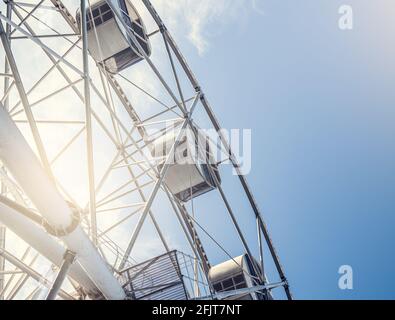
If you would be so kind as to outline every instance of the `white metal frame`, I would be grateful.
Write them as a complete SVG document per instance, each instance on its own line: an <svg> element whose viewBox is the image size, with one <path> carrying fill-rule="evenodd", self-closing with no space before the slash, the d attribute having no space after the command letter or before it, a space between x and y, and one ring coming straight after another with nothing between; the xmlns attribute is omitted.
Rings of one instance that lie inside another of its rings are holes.
<svg viewBox="0 0 395 320"><path fill-rule="evenodd" d="M99 64L95 65L88 53L85 14L82 15L82 35L73 16L60 0L49 0L45 5L43 0L28 5L12 1L8 1L6 15L0 13L0 33L5 55L4 79L2 103L16 124L29 126L41 164L64 202L78 209L81 216L80 237L87 232L90 239L81 240L85 244L91 243L100 253L102 258L115 272L133 263L133 249L144 225L149 218L166 252L171 250L165 231L158 222L152 206L160 191L165 197L169 208L173 211L192 253L199 260L199 269L205 277L211 266L199 235L203 230L185 205L174 197L163 182L172 156L179 142L179 135L160 172L150 158L147 145L148 127L156 127L159 134L165 130L166 122L174 119L174 114L182 124L181 129L192 124L195 109L204 110L221 143L220 147L228 156L235 169L253 213L250 218L256 220L260 263L254 267L263 285L262 290L270 290L265 274L258 270L264 270L264 245L266 244L279 276L279 283L284 289L288 299L292 298L287 280L264 221L250 188L226 139L221 132L221 127L201 87L171 35L149 0L140 0L148 14L156 26L149 34L150 39L161 35L161 49L166 57L170 72L161 72L156 60L145 55L132 30L128 31L131 38L144 57L143 61L161 87L161 96L134 82L128 74L111 75ZM89 201L81 207L53 172L54 167L77 142L85 134L85 153L80 156L86 163L89 193ZM79 101L85 118L72 120L64 118L41 119L34 113L49 100L66 93ZM40 77L32 84L26 86L22 75L23 65L16 57L15 49L23 47L38 46L42 51L42 69L38 70ZM79 129L53 157L49 158L40 128L46 124L62 128L66 125ZM7 256L3 254L0 258L0 298L16 297L24 279L23 275L5 273ZM110 163L104 171L98 175L95 155L97 143L95 133L100 130L114 150ZM254 255L223 188L218 186L219 195L247 254ZM24 205L44 216L45 212L27 191L28 187L11 170L11 178L17 190L23 189L22 195L26 200ZM110 237L137 215L139 215L126 246L122 246ZM31 97L55 73L66 84L33 100ZM155 110L148 115L133 101L132 88L155 106ZM100 230L99 225L104 216L125 209L130 209L129 214L113 221L105 230ZM98 286L100 291L108 298L122 298L114 282L107 277L107 285ZM59 16L56 27L40 20L40 14L46 11ZM43 277L24 267L18 267L25 263L22 258L17 267L24 274L37 280ZM0 227L0 250L5 250L8 233L4 227ZM111 178L116 171L121 171L129 178L118 185ZM15 198L2 180L2 194L7 197ZM77 253L77 262L81 257L76 247L71 247L71 242L65 241L67 248ZM88 0L80 0L81 13L87 10ZM96 267L88 270L88 275L95 282ZM132 203L118 205L119 200L134 199ZM71 298L69 293L64 293L61 298ZM39 25L46 29L45 33L37 29ZM79 62L72 57L77 54L81 57ZM83 291L77 290L75 294L83 295ZM153 52L159 48L153 47Z"/></svg>

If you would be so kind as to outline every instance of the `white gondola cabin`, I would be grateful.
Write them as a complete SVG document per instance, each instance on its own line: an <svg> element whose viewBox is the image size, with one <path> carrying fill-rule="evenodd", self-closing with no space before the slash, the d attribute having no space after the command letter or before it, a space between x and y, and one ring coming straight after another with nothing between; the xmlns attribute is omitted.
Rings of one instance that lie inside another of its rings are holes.
<svg viewBox="0 0 395 320"><path fill-rule="evenodd" d="M166 185L174 196L183 202L187 202L196 197L213 190L216 188L216 182L221 182L217 164L211 152L210 144L206 136L194 128L189 127L185 131L174 153L174 158L172 163L168 169L164 180ZM178 130L176 129L163 135L159 138L153 141L151 145L151 152L154 158L162 160L157 168L160 170L175 141Z"/></svg>
<svg viewBox="0 0 395 320"><path fill-rule="evenodd" d="M118 18L113 12L105 0L96 0L91 2L91 6L87 8L87 26L88 46L90 54L96 62L102 63L109 72L115 74L136 63L143 59L143 55L134 44L128 33L132 31L147 57L151 55L151 48L144 24L137 11L129 0L110 0L119 11L129 31L124 26ZM78 9L76 17L78 24L81 25L81 19L80 12Z"/></svg>
<svg viewBox="0 0 395 320"><path fill-rule="evenodd" d="M208 277L210 282L217 293L231 291L235 291L239 289L252 288L258 285L258 279L251 262L247 254L245 254L217 265L210 268ZM263 295L260 293L253 292L251 293L245 293L229 297L228 300L259 300L263 299ZM254 262L258 265L256 261Z"/></svg>

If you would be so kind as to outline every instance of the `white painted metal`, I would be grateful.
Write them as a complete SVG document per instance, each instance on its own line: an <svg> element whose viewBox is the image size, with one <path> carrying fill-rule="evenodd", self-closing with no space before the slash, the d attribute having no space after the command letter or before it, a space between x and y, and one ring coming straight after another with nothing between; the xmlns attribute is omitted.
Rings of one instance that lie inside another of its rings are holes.
<svg viewBox="0 0 395 320"><path fill-rule="evenodd" d="M2 292L4 287L4 282L5 276L4 278L5 262L4 257L1 256L0 259L0 292ZM0 223L0 250L4 249L5 247L6 231L6 227L4 226ZM3 294L0 294L0 300L3 300L4 297Z"/></svg>
<svg viewBox="0 0 395 320"><path fill-rule="evenodd" d="M207 139L200 131L198 134L198 139L189 125L183 134L183 137L175 152L174 161L169 168L165 180L166 185L177 198L185 202L212 190L216 187L214 181L207 167L209 165L213 167L213 172L217 172L216 164L214 160L210 155L211 151L209 147L206 143ZM176 127L155 140L150 146L151 152L154 158L165 158L168 154L175 141ZM163 165L159 163L159 167ZM218 173L218 180L220 180Z"/></svg>
<svg viewBox="0 0 395 320"><path fill-rule="evenodd" d="M80 6L82 14L81 25L82 42L83 44L82 49L84 77L84 93L86 137L87 153L88 181L89 179L89 211L91 219L90 226L90 234L94 244L97 246L97 227L96 204L95 182L94 165L94 158L92 126L92 109L91 102L90 81L88 55L88 41L86 16L87 8L87 0L81 0Z"/></svg>
<svg viewBox="0 0 395 320"><path fill-rule="evenodd" d="M81 57L81 27L72 14L78 8L72 8L72 4L65 5L59 0L51 0L60 19L44 34L31 19L43 24L40 7L42 1L31 7L12 6L15 17L0 15L6 28L22 34L9 50L16 58L15 64L21 73L21 80L27 89L26 96L34 95L50 81L53 70L61 80L67 83L62 89L53 89L27 106L39 112L45 101L54 98L61 93L65 95L70 91L70 101L76 108L79 101L82 107L86 96L78 84L81 80L75 75L89 80L92 91L92 115L98 126L94 130L102 130L106 136L104 140L94 135L95 157L99 154L111 161L102 176L98 177L97 184L91 183L91 195L96 194L99 201L89 201L100 209L97 216L83 215L84 221L88 228L94 226L97 217L99 226L106 230L98 230L98 239L97 248L111 265L119 270L125 263L129 264L135 259L139 259L138 249L144 249L144 243L135 240L142 238L144 222L149 215L166 252L170 250L166 238L165 227L156 221L154 214L165 214L166 210L157 209L152 206L157 193L164 192L181 226L191 250L200 261L205 277L208 273L211 267L202 242L198 236L201 231L206 232L199 223L201 217L208 217L203 211L201 216L190 215L187 206L176 195L207 181L204 172L199 165L166 165L166 161L157 167L147 155L151 141L166 130L161 126L176 114L181 120L188 119L188 126L192 126L192 111L196 105L203 106L219 136L222 144L219 146L215 143L214 151L218 146L228 156L238 171L237 163L226 141L220 131L220 127L208 103L200 86L173 39L149 0L140 0L144 6L138 7L151 32L147 38L162 36L163 42L155 40L155 54L152 58L144 49L136 30L129 26L139 18L129 7L134 0L126 0L127 10L133 21L124 20L119 9L119 0L107 0L108 4L115 12L119 35L124 37L124 44L128 41L130 51L135 53L138 61L146 59L137 67L158 80L162 87L148 90L149 84L136 84L133 78L134 68L118 73L113 67L110 71L108 60L103 68L100 51L110 57L111 49L124 50L114 43L115 33L100 29L105 23L97 25L95 30L90 26L90 40L100 41L101 48L90 44L90 55L96 63L98 70L91 64L91 79L86 70L82 70L80 61L74 57ZM7 130L8 139L6 147L14 149L15 155L7 155L10 164L18 158L11 173L20 185L15 192L9 188L2 193L3 196L13 198L18 201L14 194L20 192L24 199L30 198L48 222L56 228L72 230L72 219L68 203L76 205L73 186L67 185L61 174L55 177L58 188L67 199L67 204L52 185L43 184L41 175L36 179L35 175L27 170L35 172L37 163L30 161L29 157L18 160L25 154L19 153L20 139L16 143L12 131L11 136ZM76 254L88 252L88 256L83 257L85 269L95 282L101 279L101 271L107 276L103 280L108 287L101 287L107 298L112 298L120 292L113 289L120 286L114 283L111 273L106 272L107 267L81 229L79 228L61 240L68 245L60 248L76 251L74 247L82 250ZM50 163L56 171L62 164L63 173L69 170L71 179L77 178L79 169L68 165L66 152L73 152L74 156L85 153L87 146L76 146L76 140L83 131L89 130L87 126L83 128L78 127L79 132L64 145L59 141L60 150ZM258 227L267 243L287 295L291 298L288 285L261 216L244 177L240 175L239 178L258 221ZM210 176L215 177L213 186L217 188L237 230L245 251L250 256L257 253L250 249L250 243L238 226L238 217L231 206L220 183L218 169L208 166ZM24 57L17 54L18 50L37 45L45 53L43 62L37 57L37 72L42 76L31 85L28 70L23 63ZM11 101L10 113L15 123L24 123L20 97L15 97L15 87L20 88L21 84L12 82L1 100L6 105L8 95ZM116 216L121 208L126 209L125 203L130 203L132 198L135 203L143 203L142 213L136 225L130 218L134 212L121 219L116 218L109 222L109 217ZM11 277L6 276L6 298L12 298L22 288L24 283L22 278L28 275L22 274L16 285L12 285ZM51 49L40 41L40 37L46 37L46 33L57 38ZM70 26L75 36L80 36L76 42L65 33L65 22ZM155 59L161 56L168 59L168 73L162 73L167 69ZM207 234L210 239L226 253L226 244L217 243L214 234ZM148 142L146 132L148 126L158 130ZM119 238L129 232L133 232L129 245ZM131 102L136 88L143 93L143 97ZM84 202L81 206L84 213L88 212L89 203L87 199L77 199ZM154 101L158 109L147 112L145 106ZM89 0L92 11L98 3L104 4L105 0ZM186 145L174 147L177 154L182 154L185 150ZM114 181L121 171L125 174L126 181ZM54 119L58 117L57 111L52 108L48 115ZM36 119L35 123L40 124L40 134L49 134L41 129L45 123ZM11 74L15 79L14 71L4 68L4 75ZM36 225L45 236L54 239L41 228ZM86 49L82 48L86 65L87 60ZM102 159L94 159L98 169ZM81 279L77 280L80 285L89 287ZM171 143L163 158L170 154ZM267 284L270 282L260 279L257 283ZM46 55L52 63L48 69ZM259 241L260 253L264 241ZM110 152L109 143L116 147ZM264 290L263 286L257 286L256 290ZM62 125L56 125L56 129L62 130ZM94 170L98 176L103 170ZM26 236L26 231L23 231L19 237ZM7 153L7 149L0 150L0 158L2 152ZM28 239L29 244L35 243L33 239ZM73 95L78 99L74 105ZM99 261L101 265L95 265L94 261ZM257 263L254 270L259 273ZM39 251L45 256L45 249ZM137 248L130 254L135 244ZM37 242L47 243L42 239ZM250 287L247 292L254 292ZM78 148L71 150L72 145ZM198 195L195 189L193 196ZM113 246L111 251L107 245ZM86 88L89 81L85 81ZM75 73L69 74L72 69ZM29 168L24 171L20 168ZM162 170L166 166L168 170Z"/></svg>
<svg viewBox="0 0 395 320"><path fill-rule="evenodd" d="M96 33L92 26L88 32L89 46L90 53L96 61L104 61L112 57L123 50L129 48L129 44L123 34L119 28L117 21L113 18L101 24L96 26ZM93 4L89 9L94 9ZM98 41L96 39L96 34L97 31ZM102 5L106 1L102 1ZM97 5L100 6L100 3Z"/></svg>
<svg viewBox="0 0 395 320"><path fill-rule="evenodd" d="M70 208L65 201L60 195L42 168L33 152L8 114L2 106L0 106L0 158L16 180L21 186L43 216L53 228L64 230L70 227L73 221L73 214ZM77 254L77 260L89 275L93 281L107 299L123 299L125 296L124 291L81 227L77 226L71 233L60 238L68 248Z"/></svg>
<svg viewBox="0 0 395 320"><path fill-rule="evenodd" d="M264 285L256 286L248 288L240 289L229 291L216 293L212 295L203 297L199 297L192 300L211 300L215 299L224 300L236 300L243 296L261 291L266 290L271 291L269 290L274 289L285 285L287 283L283 282L277 282L279 283L275 283Z"/></svg>
<svg viewBox="0 0 395 320"><path fill-rule="evenodd" d="M209 279L214 286L214 290L217 286L221 286L225 283L225 286L227 286L224 291L231 291L236 290L242 288L236 287L238 288L233 287L233 279L238 278L242 279L242 286L249 288L253 288L256 284L256 278L258 277L253 277L254 272L248 259L249 259L247 255L242 255L212 267L209 272ZM259 298L255 292L251 292L243 297L238 296L239 299L242 298L246 300L256 300ZM226 284L228 282L232 285L230 289ZM236 282L240 284L240 280Z"/></svg>
<svg viewBox="0 0 395 320"><path fill-rule="evenodd" d="M114 16L110 8L107 4L106 0L92 2L88 10L88 30L87 34L90 54L97 62L103 62L109 72L116 73L129 66L142 60L142 55L138 52L137 48L133 47L127 32L117 16ZM129 0L120 0L118 1L111 1L114 7L124 17L128 20L127 27L131 30L136 30L140 31L137 35L138 39L143 43L146 50L146 54L150 56L151 50L150 45L146 33L145 27L137 11ZM81 21L81 15L79 10L77 13L77 21ZM93 18L91 17L92 12Z"/></svg>
<svg viewBox="0 0 395 320"><path fill-rule="evenodd" d="M5 250L0 248L0 256L4 258L19 269L26 273L27 274L35 280L45 286L48 287L51 285L50 281L43 277L37 272L27 265ZM62 290L59 291L59 296L64 299L69 300L73 300L73 297L69 295L69 294Z"/></svg>
<svg viewBox="0 0 395 320"><path fill-rule="evenodd" d="M61 265L66 248L52 236L47 233L43 228L14 209L0 202L0 222L2 223L42 255L55 265L59 266ZM69 275L81 285L89 295L95 296L99 293L97 287L87 275L84 269L77 263L70 268Z"/></svg>

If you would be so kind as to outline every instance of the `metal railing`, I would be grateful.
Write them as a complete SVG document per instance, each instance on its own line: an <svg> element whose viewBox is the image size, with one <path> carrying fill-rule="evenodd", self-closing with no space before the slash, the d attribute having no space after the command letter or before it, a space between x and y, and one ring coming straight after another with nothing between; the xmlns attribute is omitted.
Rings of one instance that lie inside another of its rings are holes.
<svg viewBox="0 0 395 320"><path fill-rule="evenodd" d="M171 251L134 266L127 268L120 272L120 281L129 299L138 300L185 300L197 298L201 294L204 296L210 295L211 291L208 283L201 269L197 270L196 267L195 258L186 254L176 251Z"/></svg>

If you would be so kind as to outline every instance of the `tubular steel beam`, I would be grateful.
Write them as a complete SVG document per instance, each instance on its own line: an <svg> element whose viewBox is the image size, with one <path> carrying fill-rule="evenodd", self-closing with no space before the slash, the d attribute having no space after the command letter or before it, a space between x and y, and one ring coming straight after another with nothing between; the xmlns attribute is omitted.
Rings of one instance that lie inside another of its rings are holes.
<svg viewBox="0 0 395 320"><path fill-rule="evenodd" d="M0 293L3 291L4 285L5 273L4 275L5 265L5 260L3 256L0 256ZM4 249L5 248L6 230L5 226L0 223L0 250ZM4 298L2 294L0 294L0 299L1 301Z"/></svg>
<svg viewBox="0 0 395 320"><path fill-rule="evenodd" d="M78 74L82 77L83 77L83 72L82 72L71 63L65 59L63 58L53 50L47 46L37 38L27 32L5 16L0 12L0 18L6 22L8 24L15 28L24 35L30 40L35 43L39 46L49 54L54 56L55 57L60 60L72 70Z"/></svg>
<svg viewBox="0 0 395 320"><path fill-rule="evenodd" d="M45 219L52 232L58 236L65 244L69 249L77 253L79 262L99 289L107 299L125 299L125 294L121 286L79 224L79 217L77 217L55 187L41 166L32 150L4 108L0 104L0 157L7 168ZM41 188L36 188L38 184Z"/></svg>
<svg viewBox="0 0 395 320"><path fill-rule="evenodd" d="M43 284L44 285L49 287L51 285L50 281L49 281L33 269L21 261L10 253L3 249L0 249L0 256L4 257L4 258L16 267L21 270L32 278L38 282ZM74 298L69 295L69 294L62 290L59 291L59 296L67 300L74 300Z"/></svg>
<svg viewBox="0 0 395 320"><path fill-rule="evenodd" d="M43 165L48 174L52 179L52 173L50 165L46 154L45 149L43 144L30 106L23 83L21 78L8 40L7 35L4 29L2 22L0 22L0 36L10 68L14 77L14 80L28 120L30 128L32 132L35 142L38 151Z"/></svg>
<svg viewBox="0 0 395 320"><path fill-rule="evenodd" d="M88 46L87 23L86 15L87 9L87 0L81 0L81 19L82 41L83 44L82 51L83 56L84 90L85 114L86 118L86 134L87 156L88 177L89 183L89 211L91 220L90 221L90 227L92 239L94 244L97 245L97 230L96 207L95 185L94 170L93 148L92 125L92 115L90 91L89 60L88 62Z"/></svg>
<svg viewBox="0 0 395 320"><path fill-rule="evenodd" d="M69 250L67 250L64 255L63 260L63 262L56 278L47 296L46 300L55 300L67 275L71 265L74 263L75 259L75 253Z"/></svg>
<svg viewBox="0 0 395 320"><path fill-rule="evenodd" d="M159 174L159 177L153 189L145 206L143 213L142 213L133 233L120 265L120 269L123 269L128 258L133 248L138 235L140 231L149 212L155 198L158 192L165 177L169 167L176 149L179 144L182 137L183 132L186 127L188 123L188 119L186 119L183 124L172 147L164 164Z"/></svg>
<svg viewBox="0 0 395 320"><path fill-rule="evenodd" d="M153 189L144 209L143 213L142 213L135 229L130 240L124 256L122 260L120 266L120 270L124 267L127 260L132 250L138 235L143 225L147 215L149 212L155 198L166 176L168 168L169 168L174 157L175 152L179 144L185 129L190 122L194 111L197 105L199 94L193 104L190 111L186 117L174 142L169 152L162 168L159 173L158 179Z"/></svg>
<svg viewBox="0 0 395 320"><path fill-rule="evenodd" d="M54 265L60 266L65 249L54 237L48 234L42 226L43 222L42 218L37 214L14 202L7 198L2 196L0 199L0 222L7 226L9 230L15 233L18 237L22 239ZM85 292L91 296L96 296L99 294L99 290L79 264L74 264L70 272L70 276L83 288Z"/></svg>

